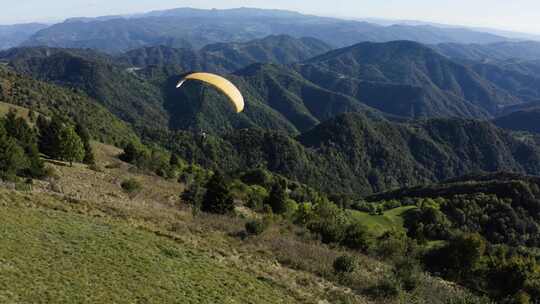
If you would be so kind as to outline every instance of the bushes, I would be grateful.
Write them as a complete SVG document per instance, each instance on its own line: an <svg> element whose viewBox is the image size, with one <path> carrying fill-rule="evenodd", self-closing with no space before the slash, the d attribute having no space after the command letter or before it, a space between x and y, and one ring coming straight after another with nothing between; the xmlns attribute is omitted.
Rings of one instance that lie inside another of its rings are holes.
<svg viewBox="0 0 540 304"><path fill-rule="evenodd" d="M202 203L203 200L205 195L206 189L203 187L198 183L195 183L187 187L181 195L181 199L189 204L196 210L197 210L201 209Z"/></svg>
<svg viewBox="0 0 540 304"><path fill-rule="evenodd" d="M263 221L259 220L254 220L247 222L245 225L245 229L248 235L259 235L263 233L266 229L267 228L267 224Z"/></svg>
<svg viewBox="0 0 540 304"><path fill-rule="evenodd" d="M390 299L398 297L400 293L400 282L392 275L386 275L382 280L368 290L368 294L374 297L379 298Z"/></svg>
<svg viewBox="0 0 540 304"><path fill-rule="evenodd" d="M356 266L356 261L354 257L346 255L344 255L339 257L334 261L333 266L334 271L339 274L350 273L351 273L355 270Z"/></svg>
<svg viewBox="0 0 540 304"><path fill-rule="evenodd" d="M8 113L5 119L0 119L0 179L15 180L17 176L33 178L41 178L47 175L47 171L44 166L43 162L40 158L37 143L37 137L35 131L27 124L25 120L21 118L17 118L14 111Z"/></svg>
<svg viewBox="0 0 540 304"><path fill-rule="evenodd" d="M124 191L129 194L134 194L138 192L142 189L142 186L140 182L135 179L131 178L131 179L126 180L121 183L121 186Z"/></svg>
<svg viewBox="0 0 540 304"><path fill-rule="evenodd" d="M402 256L394 263L393 270L393 275L400 281L403 288L407 291L411 291L415 289L419 283L421 276L421 268L418 262L410 257Z"/></svg>
<svg viewBox="0 0 540 304"><path fill-rule="evenodd" d="M477 266L486 249L486 242L479 234L462 234L454 238L446 245L429 253L426 257L426 264L433 270L443 273L449 278L456 280L464 279L467 275L473 272Z"/></svg>
<svg viewBox="0 0 540 304"><path fill-rule="evenodd" d="M287 203L288 197L286 191L286 184L279 182L274 184L267 199L266 198L265 204L271 206L272 210L275 214L284 214L288 212L288 201Z"/></svg>
<svg viewBox="0 0 540 304"><path fill-rule="evenodd" d="M206 186L207 191L202 202L201 210L208 213L225 214L233 212L234 208L234 201L229 189L229 186L222 173L216 172L209 181Z"/></svg>
<svg viewBox="0 0 540 304"><path fill-rule="evenodd" d="M67 161L71 163L81 161L86 157L91 157L86 155L85 147L83 142L75 130L75 127L65 118L58 116L54 116L50 122L47 119L40 116L37 123L40 129L39 146L40 151L50 157L56 159Z"/></svg>
<svg viewBox="0 0 540 304"><path fill-rule="evenodd" d="M176 171L180 168L171 166L171 157L165 152L158 149L151 149L141 144L130 142L124 148L124 152L118 157L123 161L134 165L140 169L149 171L165 178L171 178L176 176ZM181 163L178 159L174 162Z"/></svg>
<svg viewBox="0 0 540 304"><path fill-rule="evenodd" d="M247 206L253 210L259 212L263 211L264 202L268 196L268 193L266 189L262 187L257 185L254 185L249 188L247 196Z"/></svg>
<svg viewBox="0 0 540 304"><path fill-rule="evenodd" d="M365 251L369 248L367 232L367 228L358 222L352 222L346 229L344 238L341 244L352 249L358 250Z"/></svg>
<svg viewBox="0 0 540 304"><path fill-rule="evenodd" d="M405 214L404 221L405 226L408 230L408 236L420 240L418 241L423 241L427 239L440 240L447 240L450 236L451 224L444 213L432 206L423 206L419 208L411 210Z"/></svg>

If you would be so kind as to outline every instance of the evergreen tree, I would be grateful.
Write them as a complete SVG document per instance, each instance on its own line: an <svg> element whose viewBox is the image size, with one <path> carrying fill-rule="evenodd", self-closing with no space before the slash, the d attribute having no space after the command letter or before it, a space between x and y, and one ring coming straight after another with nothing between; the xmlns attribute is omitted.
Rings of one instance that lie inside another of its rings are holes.
<svg viewBox="0 0 540 304"><path fill-rule="evenodd" d="M10 111L6 116L4 123L5 131L8 137L9 137L16 141L19 147L23 149L26 159L25 167L19 172L26 177L35 177L39 178L45 176L45 167L43 162L40 157L38 146L36 133L35 132L22 117L16 117L16 113L14 111Z"/></svg>
<svg viewBox="0 0 540 304"><path fill-rule="evenodd" d="M24 151L12 137L9 137L5 129L3 121L0 121L0 178L5 179L12 179L27 165L27 160L25 156Z"/></svg>
<svg viewBox="0 0 540 304"><path fill-rule="evenodd" d="M85 152L83 143L81 139L77 134L72 126L64 126L60 131L58 142L58 146L59 158L69 162L71 166L75 162L82 161L85 156Z"/></svg>
<svg viewBox="0 0 540 304"><path fill-rule="evenodd" d="M135 144L131 142L124 147L124 152L120 157L120 159L128 163L132 163L137 159L139 154L139 150Z"/></svg>
<svg viewBox="0 0 540 304"><path fill-rule="evenodd" d="M61 130L64 128L62 119L58 116L54 116L50 122L42 116L38 116L37 125L39 129L39 151L48 156L52 158L58 158L60 154L59 147L59 141Z"/></svg>
<svg viewBox="0 0 540 304"><path fill-rule="evenodd" d="M229 189L226 181L224 177L220 172L216 172L209 181L206 186L207 190L202 203L201 210L209 213L224 214L231 213L234 209L234 201Z"/></svg>
<svg viewBox="0 0 540 304"><path fill-rule="evenodd" d="M77 123L75 131L82 141L85 153L83 160L84 163L90 165L95 164L95 157L90 142L91 138L87 128L80 123Z"/></svg>
<svg viewBox="0 0 540 304"><path fill-rule="evenodd" d="M180 164L180 160L178 156L177 156L174 152L171 156L169 164L170 164L170 166L174 167L178 167Z"/></svg>
<svg viewBox="0 0 540 304"><path fill-rule="evenodd" d="M194 209L200 210L205 193L205 189L199 183L195 183L191 185L181 194L181 199L186 202L190 204Z"/></svg>
<svg viewBox="0 0 540 304"><path fill-rule="evenodd" d="M269 195L265 203L271 207L273 212L277 214L285 214L288 210L287 199L288 199L286 191L286 186L284 182L276 182L273 186Z"/></svg>

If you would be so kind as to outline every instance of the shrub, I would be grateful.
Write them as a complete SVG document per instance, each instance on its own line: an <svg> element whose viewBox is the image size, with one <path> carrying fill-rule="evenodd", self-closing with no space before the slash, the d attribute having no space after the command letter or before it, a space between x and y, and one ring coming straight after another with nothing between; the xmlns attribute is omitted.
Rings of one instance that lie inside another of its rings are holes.
<svg viewBox="0 0 540 304"><path fill-rule="evenodd" d="M480 261L486 250L486 242L479 234L463 234L455 237L446 246L430 251L425 257L425 264L433 271L443 272L449 279L461 279L473 272L480 263Z"/></svg>
<svg viewBox="0 0 540 304"><path fill-rule="evenodd" d="M247 206L253 210L259 212L263 210L263 205L264 201L268 195L266 189L262 187L257 185L252 185L254 186L251 186L247 196Z"/></svg>
<svg viewBox="0 0 540 304"><path fill-rule="evenodd" d="M366 251L369 247L368 243L367 230L362 224L358 222L354 222L348 226L345 232L345 236L341 244L352 249Z"/></svg>
<svg viewBox="0 0 540 304"><path fill-rule="evenodd" d="M293 220L295 224L304 226L308 224L312 218L313 216L313 209L312 204L308 202L304 202L304 203L298 205L298 207L295 213L294 218Z"/></svg>
<svg viewBox="0 0 540 304"><path fill-rule="evenodd" d="M126 180L121 183L121 186L124 191L130 194L133 194L141 190L142 186L138 180L132 178L127 180Z"/></svg>
<svg viewBox="0 0 540 304"><path fill-rule="evenodd" d="M311 221L308 225L308 227L311 231L319 234L323 243L341 243L344 237L346 228L349 220L346 213L335 205L326 199L321 199L315 206L313 209L313 217Z"/></svg>
<svg viewBox="0 0 540 304"><path fill-rule="evenodd" d="M201 210L205 212L219 214L224 214L231 213L234 209L234 201L230 191L229 186L223 176L220 172L216 172L209 181L206 186L207 191L202 202L202 206Z"/></svg>
<svg viewBox="0 0 540 304"><path fill-rule="evenodd" d="M400 281L402 285L405 290L410 291L414 290L420 282L421 274L421 269L419 263L415 260L407 257L403 257L396 261L393 268L393 272L396 278Z"/></svg>
<svg viewBox="0 0 540 304"><path fill-rule="evenodd" d="M377 242L373 249L373 254L380 258L389 260L398 257L403 256L407 254L407 250L412 243L410 241L403 233L395 232L386 232L381 236L377 238Z"/></svg>
<svg viewBox="0 0 540 304"><path fill-rule="evenodd" d="M341 274L346 273L350 273L354 271L356 267L356 262L355 258L350 256L345 255L339 257L334 261L333 266L335 272Z"/></svg>
<svg viewBox="0 0 540 304"><path fill-rule="evenodd" d="M375 297L380 298L389 299L398 297L400 293L400 284L398 280L394 277L389 275L385 277L376 285L372 287L368 290L368 293Z"/></svg>
<svg viewBox="0 0 540 304"><path fill-rule="evenodd" d="M246 232L250 235L258 235L262 234L267 227L267 226L263 221L257 220L252 220L254 221L250 221L245 224L245 228Z"/></svg>
<svg viewBox="0 0 540 304"><path fill-rule="evenodd" d="M273 213L278 214L283 214L287 213L288 209L288 199L286 191L286 186L279 182L273 186L269 195L266 200L266 204L272 207Z"/></svg>
<svg viewBox="0 0 540 304"><path fill-rule="evenodd" d="M181 199L189 204L195 209L200 209L202 204L203 198L204 198L206 189L198 184L199 183L195 183L188 187L187 187L181 195Z"/></svg>
<svg viewBox="0 0 540 304"><path fill-rule="evenodd" d="M266 187L271 184L272 180L272 176L267 170L261 169L254 169L243 174L241 178L243 182L249 185L257 185L261 186Z"/></svg>

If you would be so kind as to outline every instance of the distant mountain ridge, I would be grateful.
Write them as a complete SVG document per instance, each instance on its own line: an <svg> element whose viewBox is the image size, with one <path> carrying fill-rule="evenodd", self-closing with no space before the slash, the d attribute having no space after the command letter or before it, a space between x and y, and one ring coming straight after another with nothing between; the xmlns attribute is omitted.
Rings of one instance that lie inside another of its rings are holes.
<svg viewBox="0 0 540 304"><path fill-rule="evenodd" d="M29 23L25 24L5 25L0 25L0 50L6 49L18 46L39 31L48 27L49 25L38 23Z"/></svg>
<svg viewBox="0 0 540 304"><path fill-rule="evenodd" d="M296 67L306 78L331 90L337 90L360 99L384 112L415 117L432 117L443 116L483 118L495 114L500 107L521 102L517 98L497 87L466 66L448 59L426 46L410 41L396 41L385 43L375 43L367 42L329 52L311 59ZM372 91L373 86L386 86L388 95L381 95L383 91ZM388 101L383 105L373 97ZM390 103L402 103L395 106Z"/></svg>
<svg viewBox="0 0 540 304"><path fill-rule="evenodd" d="M113 56L87 49L21 48L0 52L0 60L7 60L16 70L40 79L81 89L104 104L109 110L128 122L165 127L175 130L205 130L219 132L240 128L259 127L284 131L290 134L302 133L335 116L347 112L369 112L376 116L391 116L406 119L442 117L489 119L499 115L502 110L519 106L532 100L539 92L534 91L534 83L522 77L520 69L536 70L531 65L513 67L516 71L511 73L504 70L496 73L493 68L480 68L480 64L464 63L447 58L427 46L412 41L397 41L385 43L364 42L350 47L328 51L329 45L313 38L297 38L281 35L258 39L245 43L226 43L210 45L198 51L191 49L177 49L164 46L140 48L117 56ZM183 90L173 89L180 74L194 70L201 70L226 74L244 92L248 105L246 112L235 116L220 105L225 104L220 95L197 84L191 84ZM516 81L505 82L510 76Z"/></svg>
<svg viewBox="0 0 540 304"><path fill-rule="evenodd" d="M383 42L395 40L413 40L424 43L433 44L449 42L460 43L486 43L508 41L506 37L463 29L450 29L404 25L382 26L371 23L308 15L287 11L244 8L224 10L206 10L185 8L126 16L107 16L95 18L73 18L40 31L27 40L23 45L28 46L46 46L70 48L91 48L113 53L118 53L142 47L163 45L177 48L182 47L192 47L198 49L210 44L228 42L243 42L268 36L286 34L297 38L304 37L314 37L337 48L365 41Z"/></svg>
<svg viewBox="0 0 540 304"><path fill-rule="evenodd" d="M126 52L118 57L121 61L136 67L142 67L152 65L176 65L185 70L201 70L224 73L233 72L254 63L266 63L287 64L302 61L329 51L332 47L314 38L295 38L285 35L271 36L242 43L222 43L209 45L200 50L171 48L165 46L147 47Z"/></svg>

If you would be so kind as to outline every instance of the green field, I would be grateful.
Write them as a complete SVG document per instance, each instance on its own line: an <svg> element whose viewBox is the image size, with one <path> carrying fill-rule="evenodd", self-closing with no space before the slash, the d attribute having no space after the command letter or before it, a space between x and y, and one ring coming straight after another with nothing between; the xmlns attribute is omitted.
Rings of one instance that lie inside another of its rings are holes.
<svg viewBox="0 0 540 304"><path fill-rule="evenodd" d="M404 206L387 211L382 215L371 215L367 212L355 211L351 211L352 216L366 226L371 234L375 236L378 236L388 231L405 231L403 224L403 219L402 215L407 211L416 208L415 206Z"/></svg>
<svg viewBox="0 0 540 304"><path fill-rule="evenodd" d="M284 290L267 280L258 279L255 275L221 263L207 254L181 245L171 240L112 219L102 219L57 211L15 206L0 199L0 303L290 303L295 302Z"/></svg>

